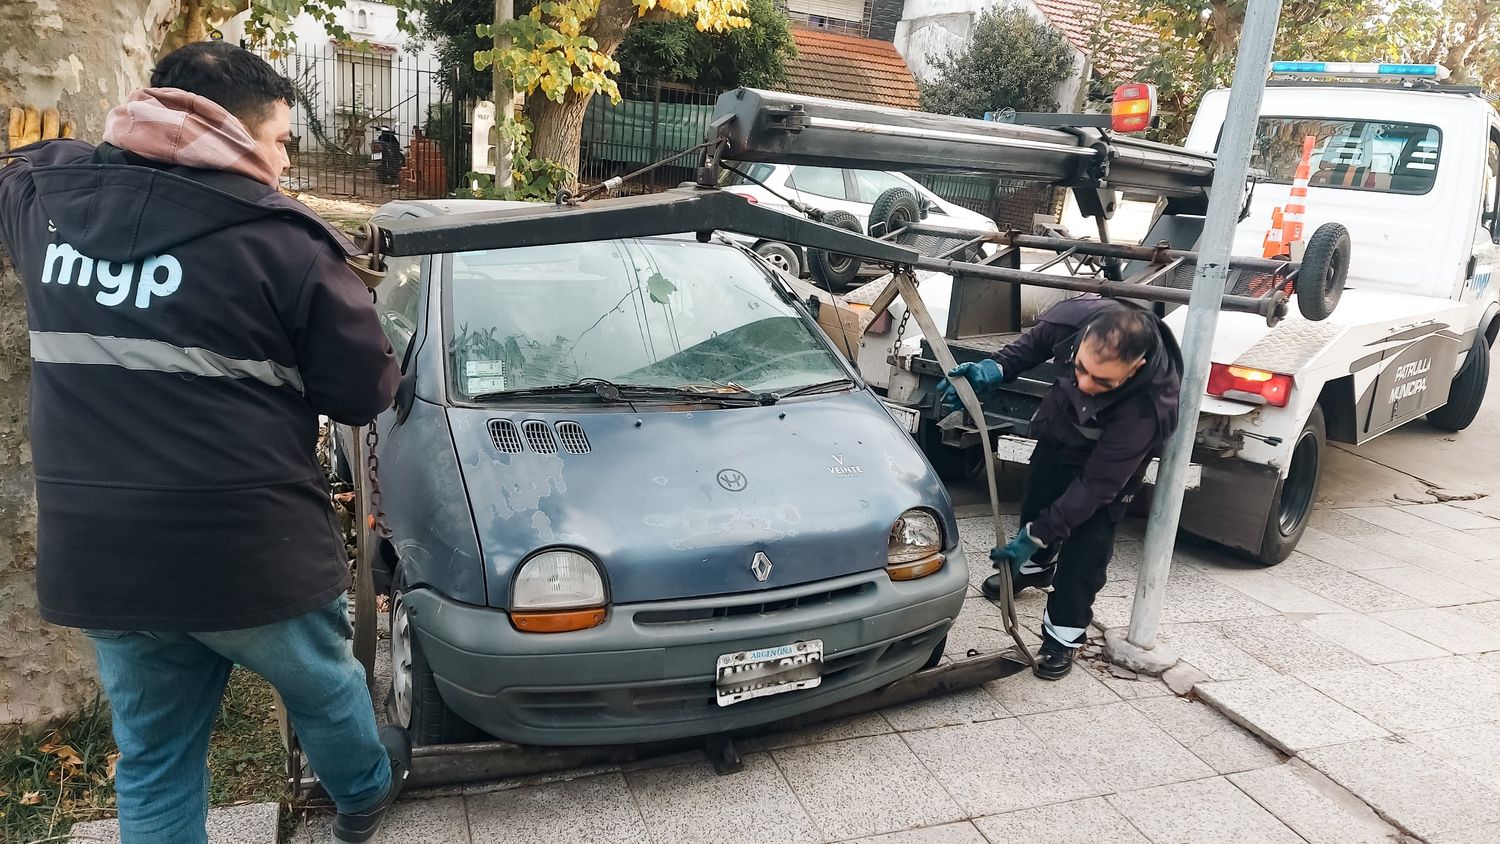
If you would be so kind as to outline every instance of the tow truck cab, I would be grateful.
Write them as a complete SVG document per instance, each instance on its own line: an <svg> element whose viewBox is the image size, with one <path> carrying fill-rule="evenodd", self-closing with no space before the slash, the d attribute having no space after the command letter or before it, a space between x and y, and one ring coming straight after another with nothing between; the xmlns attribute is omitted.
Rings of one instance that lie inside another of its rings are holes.
<svg viewBox="0 0 1500 844"><path fill-rule="evenodd" d="M1305 232L1331 222L1346 226L1352 243L1346 287L1336 310L1326 321L1310 322L1294 313L1273 329L1252 315L1223 313L1212 352L1213 370L1200 422L1198 460L1204 464L1203 487L1184 504L1183 527L1247 551L1268 565L1286 558L1300 537L1315 493L1326 439L1357 445L1419 418L1444 431L1466 428L1483 398L1500 305L1490 276L1500 255L1496 202L1500 152L1500 115L1477 90L1436 84L1436 66L1276 63L1265 93L1250 165L1266 174L1255 186L1247 215L1236 230L1233 255L1260 255L1275 209L1288 205L1306 137L1314 138L1305 202ZM1205 95L1185 145L1194 151L1216 152L1230 93L1220 89ZM1166 318L1180 334L1187 314L1182 308ZM1264 506L1264 525L1253 516Z"/></svg>

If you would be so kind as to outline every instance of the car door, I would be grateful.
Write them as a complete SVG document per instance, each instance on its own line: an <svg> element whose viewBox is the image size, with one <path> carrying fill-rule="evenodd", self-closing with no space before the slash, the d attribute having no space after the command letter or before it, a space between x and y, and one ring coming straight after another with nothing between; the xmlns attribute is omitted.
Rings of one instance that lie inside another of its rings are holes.
<svg viewBox="0 0 1500 844"><path fill-rule="evenodd" d="M838 210L853 214L859 221L862 228L867 226L869 208L851 200L851 192L845 173L842 169L810 166L797 166L792 169L785 185L805 202L824 211Z"/></svg>

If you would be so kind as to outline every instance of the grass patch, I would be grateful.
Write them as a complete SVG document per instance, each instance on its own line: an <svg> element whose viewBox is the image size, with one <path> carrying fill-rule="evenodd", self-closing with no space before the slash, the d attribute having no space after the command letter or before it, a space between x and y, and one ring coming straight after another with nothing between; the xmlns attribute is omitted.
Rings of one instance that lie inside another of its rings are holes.
<svg viewBox="0 0 1500 844"><path fill-rule="evenodd" d="M0 841L20 844L63 836L74 823L110 817L115 814L113 771L117 752L110 730L108 706L97 700L93 705L55 730L32 736L21 736L11 745L0 748ZM283 776L284 759L269 684L246 669L236 668L231 676L211 741L208 764L211 775L210 802L215 806L251 802L284 802L288 795Z"/></svg>

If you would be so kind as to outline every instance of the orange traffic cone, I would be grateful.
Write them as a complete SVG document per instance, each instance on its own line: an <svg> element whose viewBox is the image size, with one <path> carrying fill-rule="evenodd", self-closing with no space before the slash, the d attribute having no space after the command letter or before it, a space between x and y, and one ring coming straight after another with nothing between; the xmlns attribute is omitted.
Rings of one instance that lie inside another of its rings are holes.
<svg viewBox="0 0 1500 844"><path fill-rule="evenodd" d="M1290 197L1284 211L1282 238L1282 245L1289 256L1294 244L1303 239L1305 212L1305 205L1310 174L1310 162L1315 143L1314 136L1305 136L1303 145L1302 156L1295 174Z"/></svg>
<svg viewBox="0 0 1500 844"><path fill-rule="evenodd" d="M1272 219L1271 226L1263 240L1263 257L1268 259L1275 258L1283 254L1284 250L1282 245L1284 218L1282 207L1274 207L1272 213Z"/></svg>

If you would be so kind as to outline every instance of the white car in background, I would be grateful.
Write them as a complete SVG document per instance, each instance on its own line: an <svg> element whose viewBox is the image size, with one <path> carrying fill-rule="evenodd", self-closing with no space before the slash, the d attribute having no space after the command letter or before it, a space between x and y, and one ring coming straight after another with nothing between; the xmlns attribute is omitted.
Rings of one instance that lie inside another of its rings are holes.
<svg viewBox="0 0 1500 844"><path fill-rule="evenodd" d="M871 208L881 194L893 188L909 190L928 211L924 222L937 226L971 230L999 231L997 225L989 217L942 199L910 177L897 172L760 163L732 165L752 178L748 179L726 170L721 187L754 203L795 215L799 213L781 197L787 197L826 212L841 211L852 215L858 222L862 232L869 233ZM807 275L810 267L803 247L779 242L737 237L777 268L797 276ZM877 267L867 267L869 273L883 272Z"/></svg>

